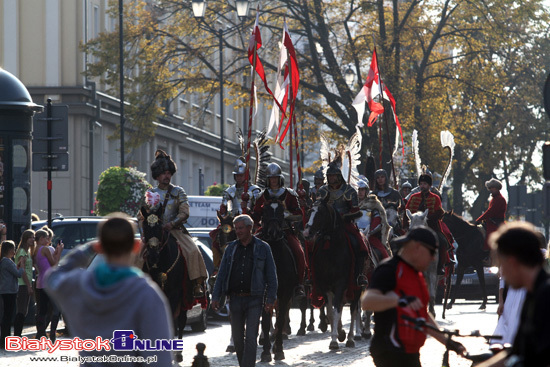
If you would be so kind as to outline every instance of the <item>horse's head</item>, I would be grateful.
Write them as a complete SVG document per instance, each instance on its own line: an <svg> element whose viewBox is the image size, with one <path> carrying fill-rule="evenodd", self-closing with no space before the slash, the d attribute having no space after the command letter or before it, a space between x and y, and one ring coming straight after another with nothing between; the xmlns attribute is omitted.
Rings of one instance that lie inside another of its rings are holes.
<svg viewBox="0 0 550 367"><path fill-rule="evenodd" d="M234 216L231 212L227 212L225 216L218 211L217 210L217 215L220 222L220 229L218 232L218 239L221 249L229 242L237 239L233 223Z"/></svg>
<svg viewBox="0 0 550 367"><path fill-rule="evenodd" d="M162 226L161 218L162 212L162 207L157 208L156 210L152 210L145 206L143 206L140 211L144 219L143 222L143 235L146 246L147 259L148 263L154 266L157 264L159 251L160 248L165 236Z"/></svg>
<svg viewBox="0 0 550 367"><path fill-rule="evenodd" d="M266 202L263 206L262 213L262 239L268 241L276 241L284 239L284 211L285 209L282 202L277 200L271 200Z"/></svg>
<svg viewBox="0 0 550 367"><path fill-rule="evenodd" d="M309 219L303 232L304 237L308 240L313 238L317 234L324 230L332 230L334 227L334 220L335 212L333 208L326 203L328 202L321 200L314 202L311 210Z"/></svg>
<svg viewBox="0 0 550 367"><path fill-rule="evenodd" d="M410 228L414 228L420 226L427 226L427 217L429 210L427 209L423 212L417 212L413 214L409 209L406 209L406 214L410 221L409 229Z"/></svg>

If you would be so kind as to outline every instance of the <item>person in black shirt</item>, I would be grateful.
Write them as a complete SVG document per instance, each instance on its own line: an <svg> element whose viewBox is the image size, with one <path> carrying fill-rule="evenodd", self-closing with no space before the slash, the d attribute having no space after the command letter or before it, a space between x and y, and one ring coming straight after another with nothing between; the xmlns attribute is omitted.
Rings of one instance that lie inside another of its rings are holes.
<svg viewBox="0 0 550 367"><path fill-rule="evenodd" d="M231 328L232 335L238 360L241 367L250 367L255 366L256 360L257 340L262 307L270 314L273 309L273 305L276 299L277 285L276 267L271 250L268 244L252 235L253 219L246 214L237 216L233 221L236 234L238 240L229 243L223 256L212 296L212 308L215 310L219 309L221 295L229 296Z"/></svg>
<svg viewBox="0 0 550 367"><path fill-rule="evenodd" d="M513 222L502 225L490 238L491 247L496 251L501 268L502 275L510 286L514 288L527 288L527 293L521 313L519 328L510 351L501 352L483 364L483 366L534 367L550 366L550 277L543 268L544 259L540 249L544 246L543 237L535 231L532 225L520 222Z"/></svg>

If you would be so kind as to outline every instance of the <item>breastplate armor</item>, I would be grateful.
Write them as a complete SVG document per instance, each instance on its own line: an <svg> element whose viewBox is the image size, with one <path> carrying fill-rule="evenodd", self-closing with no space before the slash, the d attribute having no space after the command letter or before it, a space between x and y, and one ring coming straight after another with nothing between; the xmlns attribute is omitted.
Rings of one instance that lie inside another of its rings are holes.
<svg viewBox="0 0 550 367"><path fill-rule="evenodd" d="M167 223L171 221L175 220L179 212L179 208L180 204L188 202L187 196L183 188L178 186L173 186L168 200L166 204L163 216L163 223ZM163 190L157 187L150 190L156 192L160 195L160 201L161 205L164 204L167 190Z"/></svg>

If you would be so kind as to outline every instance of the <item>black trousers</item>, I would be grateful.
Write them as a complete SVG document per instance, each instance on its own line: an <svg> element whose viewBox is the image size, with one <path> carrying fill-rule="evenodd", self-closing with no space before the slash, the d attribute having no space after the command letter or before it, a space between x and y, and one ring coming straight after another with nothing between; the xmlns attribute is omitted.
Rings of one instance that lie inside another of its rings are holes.
<svg viewBox="0 0 550 367"><path fill-rule="evenodd" d="M12 294L2 294L3 306L3 313L1 323L0 349L5 349L5 338L11 334L11 328L13 319L15 314L16 306L17 293Z"/></svg>
<svg viewBox="0 0 550 367"><path fill-rule="evenodd" d="M397 352L391 351L393 352L385 352L380 354L376 354L372 355L373 360L376 366L379 367L421 367L419 356L419 353L409 353Z"/></svg>

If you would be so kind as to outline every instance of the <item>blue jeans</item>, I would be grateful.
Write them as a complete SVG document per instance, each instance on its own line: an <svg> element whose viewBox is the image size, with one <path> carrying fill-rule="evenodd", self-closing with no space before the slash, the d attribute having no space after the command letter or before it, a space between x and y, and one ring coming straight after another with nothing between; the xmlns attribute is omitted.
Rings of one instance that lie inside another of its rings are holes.
<svg viewBox="0 0 550 367"><path fill-rule="evenodd" d="M240 367L253 367L256 363L257 341L259 328L260 318L263 306L263 297L259 296L232 296L230 299L230 315L232 335L236 352Z"/></svg>

